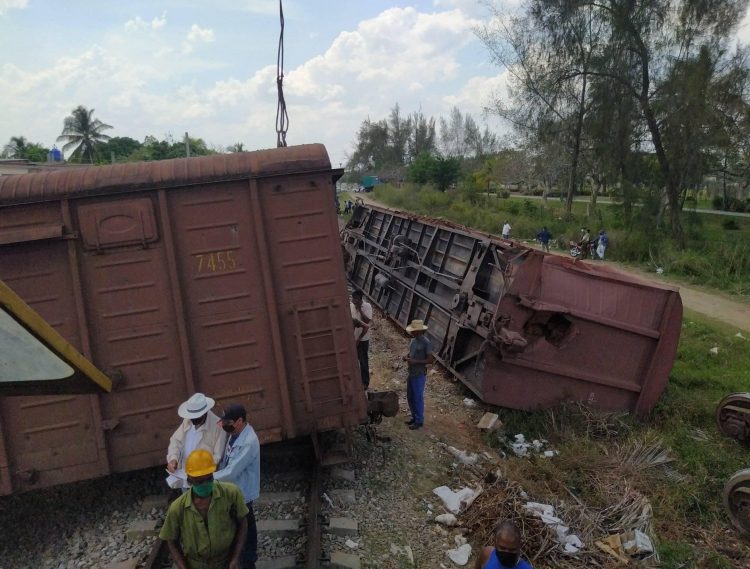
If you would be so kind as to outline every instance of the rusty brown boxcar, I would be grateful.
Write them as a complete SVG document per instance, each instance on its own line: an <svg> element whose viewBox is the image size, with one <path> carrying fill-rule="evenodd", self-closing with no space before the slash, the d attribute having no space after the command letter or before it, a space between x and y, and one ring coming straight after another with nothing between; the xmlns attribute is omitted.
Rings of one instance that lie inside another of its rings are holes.
<svg viewBox="0 0 750 569"><path fill-rule="evenodd" d="M161 464L171 434L178 424L177 405L195 391L205 392L221 402L242 401L262 442L271 442L361 423L366 417L366 401L359 378L333 194L333 171L323 145L307 145L255 152L66 170L0 178L0 278L98 367L116 380L112 394L8 397L0 398L0 495Z"/></svg>
<svg viewBox="0 0 750 569"><path fill-rule="evenodd" d="M588 402L608 409L627 410L642 416L652 409L665 387L675 356L682 323L682 303L676 288L647 282L600 263L587 263L543 253L522 245L452 224L374 206L358 206L343 233L350 279L403 328L413 319L425 320L438 358L485 402L510 408L531 409L552 406L568 400Z"/></svg>

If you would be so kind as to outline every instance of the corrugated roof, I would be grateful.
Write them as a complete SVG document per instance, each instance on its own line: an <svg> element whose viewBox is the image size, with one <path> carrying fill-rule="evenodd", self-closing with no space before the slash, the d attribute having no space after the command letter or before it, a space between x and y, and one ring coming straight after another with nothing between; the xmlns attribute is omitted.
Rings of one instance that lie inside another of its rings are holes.
<svg viewBox="0 0 750 569"><path fill-rule="evenodd" d="M249 152L157 161L116 164L0 177L0 206L60 199L66 197L81 197L88 195L170 187L247 178L313 171L329 170L331 166L327 152L323 144L311 144Z"/></svg>

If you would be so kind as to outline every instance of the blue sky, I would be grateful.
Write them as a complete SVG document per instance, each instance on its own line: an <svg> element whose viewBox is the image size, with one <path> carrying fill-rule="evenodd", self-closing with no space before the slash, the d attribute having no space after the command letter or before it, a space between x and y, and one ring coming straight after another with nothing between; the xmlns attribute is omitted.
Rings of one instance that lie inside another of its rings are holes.
<svg viewBox="0 0 750 569"><path fill-rule="evenodd" d="M180 137L186 130L218 148L242 141L248 150L275 146L275 67L279 27L278 0L129 0L122 2L85 0L0 0L0 145L17 135L51 146L71 109L80 104L96 110L96 117L115 127L109 134L142 139L147 135ZM489 16L478 0L422 0L409 2L389 0L285 0L285 92L290 118L288 144L324 142L335 165L346 160L359 125L367 117L382 119L397 101L404 113L419 109L429 116L447 115L453 104L482 121L482 109L493 97L506 96L506 72L490 64L488 55L472 31ZM500 134L506 127L489 116L489 127ZM744 25L739 35L750 40L749 25ZM516 0L504 0L505 9L513 9Z"/></svg>

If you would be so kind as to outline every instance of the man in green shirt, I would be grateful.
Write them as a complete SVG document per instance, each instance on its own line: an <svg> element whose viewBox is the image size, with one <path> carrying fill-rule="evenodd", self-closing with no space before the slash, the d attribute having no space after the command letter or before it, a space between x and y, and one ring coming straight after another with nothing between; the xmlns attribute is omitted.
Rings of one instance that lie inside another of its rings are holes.
<svg viewBox="0 0 750 569"><path fill-rule="evenodd" d="M241 491L238 487L230 483L214 481L213 476L216 466L211 453L203 449L192 451L187 460L185 468L191 491L185 493L171 504L159 537L167 542L172 558L178 569L239 569L241 552L246 539L248 510Z"/></svg>

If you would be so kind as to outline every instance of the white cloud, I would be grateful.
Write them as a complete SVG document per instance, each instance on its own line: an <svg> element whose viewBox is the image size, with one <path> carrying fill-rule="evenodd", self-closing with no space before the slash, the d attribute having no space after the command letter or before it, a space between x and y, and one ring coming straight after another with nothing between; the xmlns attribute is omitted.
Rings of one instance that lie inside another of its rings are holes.
<svg viewBox="0 0 750 569"><path fill-rule="evenodd" d="M0 0L0 17L12 9L25 9L28 5L28 0Z"/></svg>
<svg viewBox="0 0 750 569"><path fill-rule="evenodd" d="M183 53L187 54L192 52L196 43L210 43L214 42L215 38L214 30L209 28L202 28L196 24L193 24L183 43Z"/></svg>
<svg viewBox="0 0 750 569"><path fill-rule="evenodd" d="M148 23L139 16L125 22L124 26L127 31L137 31L150 29L155 30L163 28L166 24L166 12L163 12L161 17L155 17Z"/></svg>
<svg viewBox="0 0 750 569"><path fill-rule="evenodd" d="M493 102L499 100L507 101L509 97L509 72L505 70L494 76L472 76L455 95L447 95L442 98L448 107L458 106L463 112L468 112L476 116L481 115L487 107L493 107Z"/></svg>
<svg viewBox="0 0 750 569"><path fill-rule="evenodd" d="M59 133L65 116L78 104L96 109L96 116L116 128L110 134L141 139L148 133L156 136L187 131L219 146L243 140L248 148L275 147L276 65L259 67L242 77L222 73L222 65L232 61L230 53L200 58L193 57L199 45L216 41L216 51L222 49L214 30L194 24L179 37L165 33L150 34L148 42L134 42L128 33L112 34L103 44L88 47L38 70L19 61L0 65L0 107L13 110L0 127L0 140L20 134L50 145ZM455 104L479 117L482 94L502 85L498 77L474 77L467 82L460 79L467 74L461 62L463 48L476 40L472 30L479 22L457 9L427 14L412 8L392 8L358 24L355 29L341 32L325 50L295 67L287 69L284 85L290 120L289 143L325 142L335 165L343 161L361 121L367 117L383 119L396 101L404 113L420 109L428 116L439 116ZM134 23L132 30L157 30L166 24L166 14L149 22ZM209 70L213 80L204 80L198 70ZM38 112L39 100L46 101L43 113ZM189 49L177 58L181 47Z"/></svg>

